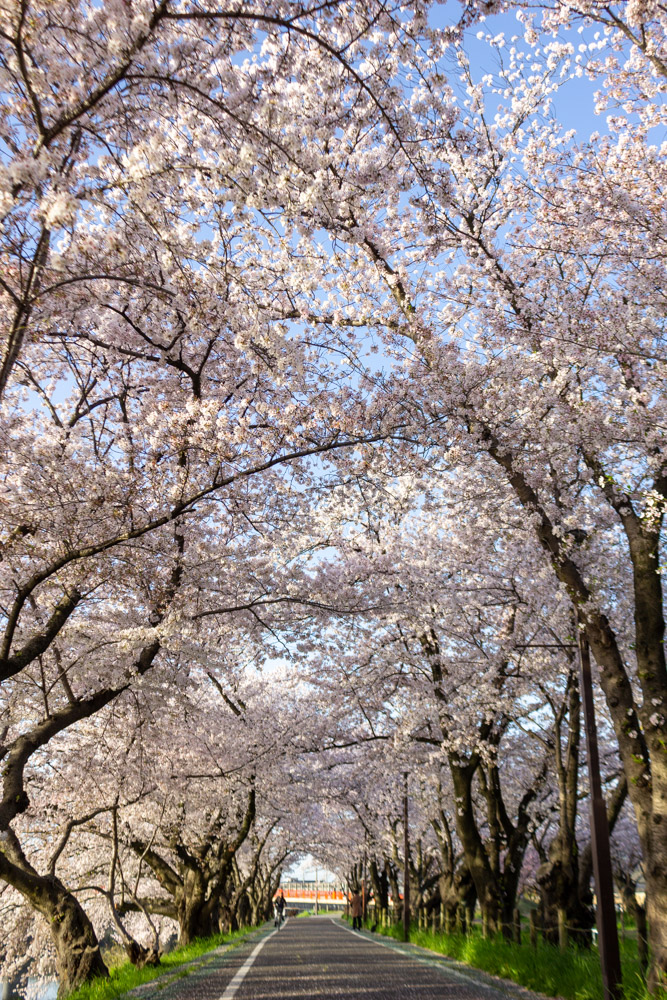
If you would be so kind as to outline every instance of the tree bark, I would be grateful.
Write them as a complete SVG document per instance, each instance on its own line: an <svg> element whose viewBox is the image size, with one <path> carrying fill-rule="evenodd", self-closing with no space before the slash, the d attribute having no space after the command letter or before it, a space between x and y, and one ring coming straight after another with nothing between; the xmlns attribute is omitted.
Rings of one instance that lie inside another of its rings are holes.
<svg viewBox="0 0 667 1000"><path fill-rule="evenodd" d="M544 918L544 933L546 940L553 944L559 942L559 912L569 935L578 944L588 948L592 942L591 930L595 921L590 884L592 861L588 870L588 879L580 879L581 868L576 833L579 787L579 751L581 735L581 706L577 673L570 667L565 698L560 707L550 701L554 719L555 763L559 803L558 830L548 847L548 855L538 870L537 879L542 898ZM563 724L567 718L567 744L563 747Z"/></svg>
<svg viewBox="0 0 667 1000"><path fill-rule="evenodd" d="M389 882L386 869L386 865L380 870L377 859L372 857L369 864L369 874L375 901L376 915L388 908L389 886Z"/></svg>
<svg viewBox="0 0 667 1000"><path fill-rule="evenodd" d="M476 761L463 766L453 758L450 764L456 802L456 818L457 832L463 848L466 864L474 883L481 911L485 936L493 936L499 929L501 890L490 864L488 855L478 829L474 812L472 793L472 784L477 765Z"/></svg>
<svg viewBox="0 0 667 1000"><path fill-rule="evenodd" d="M96 977L108 977L108 970L100 954L99 943L91 922L76 898L55 875L40 876L26 859L13 832L8 830L0 856L0 877L19 891L30 904L36 910L47 920L55 947L57 972L59 983L59 997L64 997L83 984Z"/></svg>

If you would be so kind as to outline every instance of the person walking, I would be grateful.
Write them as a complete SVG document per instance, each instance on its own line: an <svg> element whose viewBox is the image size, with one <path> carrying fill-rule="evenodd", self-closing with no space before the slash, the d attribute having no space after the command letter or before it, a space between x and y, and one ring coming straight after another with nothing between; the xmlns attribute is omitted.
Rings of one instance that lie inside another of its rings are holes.
<svg viewBox="0 0 667 1000"><path fill-rule="evenodd" d="M280 927L283 921L286 904L283 890L280 889L279 893L275 900L274 900L275 916L274 926Z"/></svg>
<svg viewBox="0 0 667 1000"><path fill-rule="evenodd" d="M360 893L355 889L352 896L350 904L350 910L353 920L353 930L361 930L363 906L362 899Z"/></svg>

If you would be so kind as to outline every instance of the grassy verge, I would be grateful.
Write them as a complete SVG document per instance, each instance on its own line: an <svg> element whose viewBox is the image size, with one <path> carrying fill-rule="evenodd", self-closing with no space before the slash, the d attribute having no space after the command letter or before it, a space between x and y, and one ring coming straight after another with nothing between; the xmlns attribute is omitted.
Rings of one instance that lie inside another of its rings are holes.
<svg viewBox="0 0 667 1000"><path fill-rule="evenodd" d="M469 935L451 935L413 927L411 933L411 942L480 970L512 981L540 993L569 1000L604 1000L599 958L597 948L590 951L573 947L563 954L558 948L541 942L534 948L528 943L518 944L506 941L501 935L493 939L484 939L479 931L474 931ZM640 975L635 940L620 941L625 1000L651 1000ZM377 932L402 941L402 926L395 925L387 928L379 928Z"/></svg>
<svg viewBox="0 0 667 1000"><path fill-rule="evenodd" d="M200 938L185 946L177 948L162 957L161 964L157 967L138 969L128 962L110 968L110 978L99 978L81 987L69 996L68 1000L112 1000L141 985L166 975L187 975L189 970L183 969L179 974L179 967L196 959L224 943L240 942L249 932L249 928L225 934L221 934L206 938Z"/></svg>

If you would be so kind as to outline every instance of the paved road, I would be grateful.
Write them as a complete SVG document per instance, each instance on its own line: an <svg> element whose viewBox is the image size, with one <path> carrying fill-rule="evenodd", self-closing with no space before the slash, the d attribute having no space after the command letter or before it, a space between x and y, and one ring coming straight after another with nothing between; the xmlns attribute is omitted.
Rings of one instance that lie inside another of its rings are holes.
<svg viewBox="0 0 667 1000"><path fill-rule="evenodd" d="M159 990L160 1000L314 1000L473 1000L530 1000L535 995L474 973L468 973L432 956L404 950L383 939L355 933L339 920L329 917L289 919L279 932L268 931L241 946L223 954L215 954L207 965ZM141 993L143 1000L152 1000L153 992L145 986Z"/></svg>

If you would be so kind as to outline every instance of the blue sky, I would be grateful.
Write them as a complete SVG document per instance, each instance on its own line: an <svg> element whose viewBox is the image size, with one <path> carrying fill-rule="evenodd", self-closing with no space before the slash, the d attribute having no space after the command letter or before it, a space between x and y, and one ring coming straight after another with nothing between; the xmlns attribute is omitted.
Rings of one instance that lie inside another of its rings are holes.
<svg viewBox="0 0 667 1000"><path fill-rule="evenodd" d="M606 133L605 115L596 115L594 111L594 93L600 86L600 81L592 81L583 76L565 80L554 100L555 113L566 129L576 129L578 140L586 140L593 132ZM503 33L508 43L513 36L523 36L524 27L517 19L515 10L484 18L469 28L465 37L465 46L477 78L483 74L493 72L496 68L495 53L485 41L477 38L479 31L494 36ZM575 49L584 42L593 40L597 33L602 34L602 27L597 25L584 27L576 25L561 34L561 40L571 41ZM461 6L451 2L438 4L433 8L431 23L434 27L445 26L460 16ZM522 41L516 44L518 48L528 50ZM535 22L539 24L539 11Z"/></svg>

